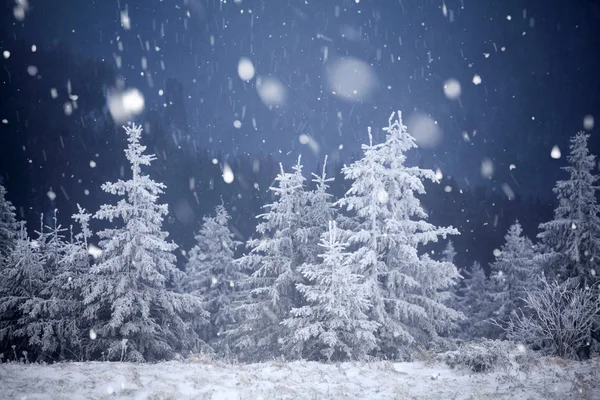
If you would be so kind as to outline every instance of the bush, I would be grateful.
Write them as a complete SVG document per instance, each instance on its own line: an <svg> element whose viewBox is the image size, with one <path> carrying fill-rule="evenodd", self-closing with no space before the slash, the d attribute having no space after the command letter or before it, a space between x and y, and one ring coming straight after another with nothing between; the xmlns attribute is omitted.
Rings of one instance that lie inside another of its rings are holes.
<svg viewBox="0 0 600 400"><path fill-rule="evenodd" d="M512 316L506 325L505 329L508 339L521 342L532 348L540 350L543 354L575 359L579 358L577 354L591 343L591 333L600 312L600 299L597 289L581 288L575 283L567 282L560 284L554 282L549 284L545 279L541 279L542 285L540 289L527 293L526 310L521 310Z"/></svg>
<svg viewBox="0 0 600 400"><path fill-rule="evenodd" d="M474 372L488 372L499 369L505 369L511 365L511 356L519 347L510 342L495 340L487 340L465 343L459 346L457 350L449 351L436 355L437 360L445 363L452 368L461 367L465 367Z"/></svg>

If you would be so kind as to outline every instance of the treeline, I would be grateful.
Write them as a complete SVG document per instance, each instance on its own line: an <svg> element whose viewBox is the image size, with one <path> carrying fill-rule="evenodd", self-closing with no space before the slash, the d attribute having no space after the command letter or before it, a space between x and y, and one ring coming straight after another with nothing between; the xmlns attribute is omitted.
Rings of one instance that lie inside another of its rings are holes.
<svg viewBox="0 0 600 400"><path fill-rule="evenodd" d="M556 192L559 203L553 219L540 225L539 243L533 245L517 223L509 228L505 245L495 251L488 277L477 263L459 272L449 237L460 238L458 229L429 223L419 197L425 193L424 181L437 181L434 171L405 165L406 153L417 146L398 115L391 115L383 143L363 145L363 156L340 170L348 187L343 196L333 197L325 161L322 171L307 181L300 158L289 173L282 166L269 189L273 200L264 206L255 232L243 247L232 231L225 201L206 217L190 251L180 251L186 258L182 272L176 265L176 245L162 226L170 209L157 201L167 188L142 171L158 159L142 143L142 126L126 126L127 148L125 152L131 171L115 182L102 184L102 191L121 200L106 202L92 214L79 207L73 218L80 228L63 229L55 217L49 226L43 222L32 238L18 221L13 207L0 192L1 275L0 280L0 338L3 354L32 360L86 359L148 361L167 359L191 352L206 351L242 360L258 360L274 357L335 360L375 358L408 359L421 349L442 347L452 338L506 337L560 356L574 356L590 344L599 311L596 274L600 237L596 199L595 157L587 152L587 135L580 133L573 138L567 171L570 179L557 182ZM539 300L551 301L551 315L560 316L551 332L540 324ZM91 220L108 222L105 229L92 233ZM428 251L429 246L446 242L446 251ZM573 332L576 323L578 332L565 343L564 332ZM558 338L546 335L560 331Z"/></svg>

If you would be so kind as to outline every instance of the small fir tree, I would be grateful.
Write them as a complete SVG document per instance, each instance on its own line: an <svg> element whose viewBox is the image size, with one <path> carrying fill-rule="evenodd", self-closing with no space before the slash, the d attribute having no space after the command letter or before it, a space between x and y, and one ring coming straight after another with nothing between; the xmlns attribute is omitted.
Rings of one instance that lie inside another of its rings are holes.
<svg viewBox="0 0 600 400"><path fill-rule="evenodd" d="M239 269L239 265L234 262L235 251L241 242L236 241L228 226L230 217L222 204L215 208L215 216L204 217L202 227L196 238L196 245L190 250L186 270L187 275L182 286L186 292L200 297L204 300L206 309L210 312L210 326L204 336L204 341L213 341L225 331L232 323L232 317L228 314L228 310L238 292L239 282L246 277Z"/></svg>
<svg viewBox="0 0 600 400"><path fill-rule="evenodd" d="M505 238L505 243L500 250L495 262L491 264L492 284L493 292L492 296L495 306L494 317L500 321L507 321L515 311L524 307L524 300L528 291L535 287L541 277L541 273L537 268L534 246L530 239L523 235L521 226L518 221L509 228Z"/></svg>
<svg viewBox="0 0 600 400"><path fill-rule="evenodd" d="M374 333L378 326L376 322L368 320L367 312L370 305L367 297L360 283L362 277L353 271L349 254L345 252L347 244L340 241L340 234L334 222L329 222L329 230L323 234L320 242L322 262L314 264L305 264L298 269L310 283L296 285L306 300L307 305L292 309L290 318L283 321L284 325L290 329L292 336L287 339L296 353L307 359L325 357L329 360L361 359L377 347L376 338Z"/></svg>
<svg viewBox="0 0 600 400"><path fill-rule="evenodd" d="M26 328L27 321L23 314L22 307L26 302L39 296L44 287L45 280L44 265L45 260L38 242L31 240L27 234L24 222L21 226L13 248L8 257L0 275L0 351L6 354L8 349L14 345L20 355L22 351L27 351L29 347L27 337L21 334L22 330Z"/></svg>
<svg viewBox="0 0 600 400"><path fill-rule="evenodd" d="M51 274L46 274L47 279L39 296L29 300L23 305L23 309L26 321L25 328L21 331L21 335L29 338L29 344L36 349L40 360L57 360L74 359L80 361L89 357L87 350L89 343L89 326L83 316L83 301L81 289L90 284L93 278L90 274L91 261L88 252L88 241L92 234L89 228L89 221L92 215L87 212L77 204L79 212L71 217L80 224L81 232L73 236L71 227L71 240L65 243L56 232L56 227L51 242L55 248L61 249L53 254L57 257L61 257L57 261L57 266Z"/></svg>

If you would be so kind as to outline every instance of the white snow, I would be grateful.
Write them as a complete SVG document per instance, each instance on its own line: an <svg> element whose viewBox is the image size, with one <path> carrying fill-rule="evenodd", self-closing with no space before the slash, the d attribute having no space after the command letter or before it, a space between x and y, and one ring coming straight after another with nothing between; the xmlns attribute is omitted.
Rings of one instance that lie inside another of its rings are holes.
<svg viewBox="0 0 600 400"><path fill-rule="evenodd" d="M329 64L326 69L326 79L329 89L337 96L345 100L353 102L368 100L377 88L378 84L378 79L376 74L372 67L364 61L350 57L345 57L334 61Z"/></svg>
<svg viewBox="0 0 600 400"><path fill-rule="evenodd" d="M482 177L487 178L491 178L494 172L494 165L490 158L486 158L482 161L481 166L481 173Z"/></svg>
<svg viewBox="0 0 600 400"><path fill-rule="evenodd" d="M102 250L99 248L91 244L90 244L88 248L88 253L95 259L99 258L102 253Z"/></svg>
<svg viewBox="0 0 600 400"><path fill-rule="evenodd" d="M461 86L459 81L453 78L446 80L443 87L445 96L449 99L456 99L460 96L461 92Z"/></svg>
<svg viewBox="0 0 600 400"><path fill-rule="evenodd" d="M199 360L184 362L169 362L154 364L112 363L93 362L81 363L59 363L51 365L5 363L0 365L0 384L5 399L51 399L67 397L71 399L103 398L126 399L258 399L313 399L317 398L374 399L539 399L593 398L599 393L598 373L600 361L576 362L546 357L538 364L486 374L475 374L465 370L453 370L441 364L383 362L324 364L312 362L272 362L257 364L231 364Z"/></svg>
<svg viewBox="0 0 600 400"><path fill-rule="evenodd" d="M223 167L223 171L222 175L225 183L230 184L233 182L234 178L234 174L229 164L225 163Z"/></svg>
<svg viewBox="0 0 600 400"><path fill-rule="evenodd" d="M120 12L120 18L121 24L124 30L128 30L131 29L131 21L127 10L125 10Z"/></svg>
<svg viewBox="0 0 600 400"><path fill-rule="evenodd" d="M264 104L270 107L279 106L284 104L287 94L287 89L281 81L275 78L269 77L264 78L258 77L256 84L256 88L260 97Z"/></svg>
<svg viewBox="0 0 600 400"><path fill-rule="evenodd" d="M254 66L252 62L249 58L245 57L243 57L239 60L238 65L238 74L241 79L246 81L250 81L254 76L255 74L255 70Z"/></svg>
<svg viewBox="0 0 600 400"><path fill-rule="evenodd" d="M585 130L592 130L594 127L594 117L591 115L586 115L583 120L583 126Z"/></svg>
<svg viewBox="0 0 600 400"><path fill-rule="evenodd" d="M145 102L144 97L138 89L133 88L123 91L124 92L113 91L108 94L108 107L112 117L117 122L125 122L132 117L141 113L145 106Z"/></svg>
<svg viewBox="0 0 600 400"><path fill-rule="evenodd" d="M560 159L561 157L561 152L558 146L556 144L552 149L550 154L553 159Z"/></svg>
<svg viewBox="0 0 600 400"><path fill-rule="evenodd" d="M38 68L34 65L31 65L27 67L27 71L30 76L36 76L38 72Z"/></svg>
<svg viewBox="0 0 600 400"><path fill-rule="evenodd" d="M443 137L442 133L439 127L432 118L424 114L417 113L412 115L408 118L406 123L411 134L413 136L419 147L424 148L432 148L438 145L442 141Z"/></svg>

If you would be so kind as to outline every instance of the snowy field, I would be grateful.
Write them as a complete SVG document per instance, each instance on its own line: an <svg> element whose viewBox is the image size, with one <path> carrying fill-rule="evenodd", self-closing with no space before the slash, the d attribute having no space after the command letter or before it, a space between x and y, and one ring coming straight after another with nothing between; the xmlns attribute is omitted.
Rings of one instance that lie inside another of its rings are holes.
<svg viewBox="0 0 600 400"><path fill-rule="evenodd" d="M227 364L216 362L168 362L156 364L107 363L98 362L80 363L63 363L51 365L0 364L0 386L2 399L270 399L544 399L600 399L600 359L586 362L574 362L551 358L545 358L525 368L513 368L488 374L474 374L467 371L455 370L439 364L385 362L326 364L307 362L273 362L258 364Z"/></svg>

